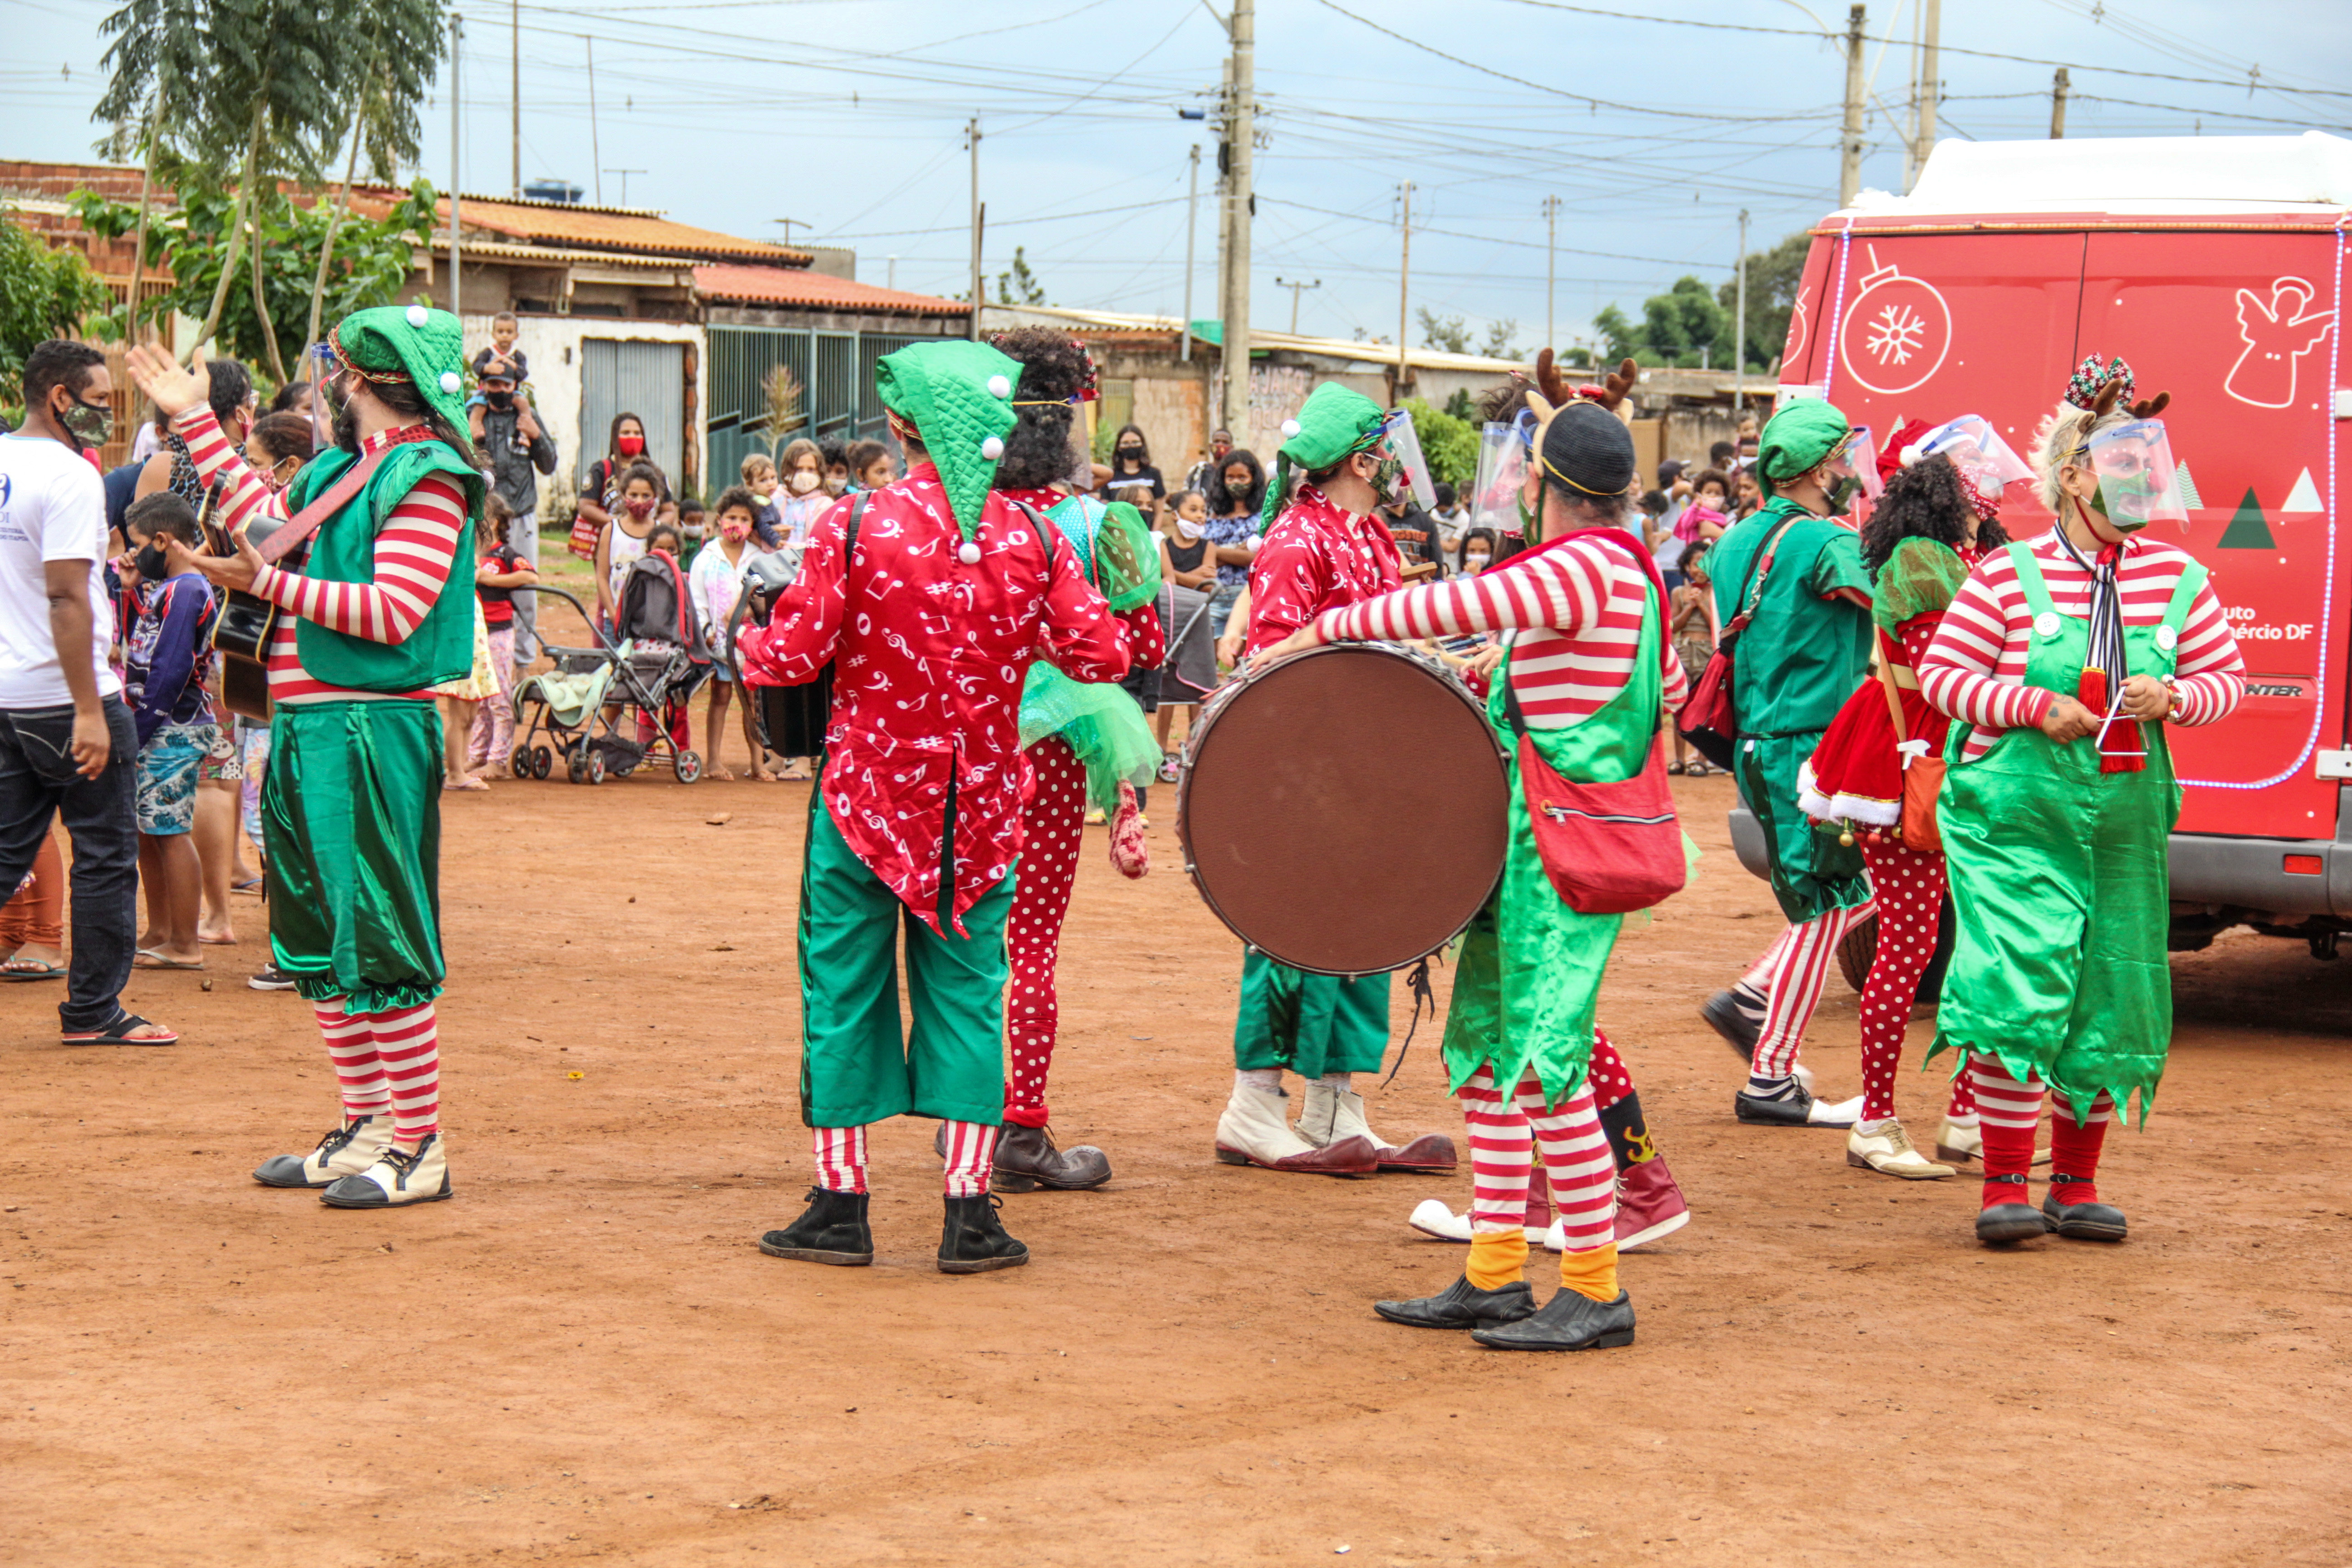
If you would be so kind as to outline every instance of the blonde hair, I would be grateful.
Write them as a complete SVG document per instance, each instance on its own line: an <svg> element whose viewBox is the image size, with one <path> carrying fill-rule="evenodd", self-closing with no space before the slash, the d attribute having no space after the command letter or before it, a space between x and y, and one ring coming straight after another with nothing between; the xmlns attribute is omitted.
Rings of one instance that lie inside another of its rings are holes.
<svg viewBox="0 0 2352 1568"><path fill-rule="evenodd" d="M2060 469L2074 464L2074 459L2091 436L2097 431L2129 423L2135 416L2127 407L2119 406L2104 416L2095 416L2093 411L2063 402L2039 425L2027 459L2034 470L2036 495L2049 512L2063 518L2065 496L2059 479Z"/></svg>

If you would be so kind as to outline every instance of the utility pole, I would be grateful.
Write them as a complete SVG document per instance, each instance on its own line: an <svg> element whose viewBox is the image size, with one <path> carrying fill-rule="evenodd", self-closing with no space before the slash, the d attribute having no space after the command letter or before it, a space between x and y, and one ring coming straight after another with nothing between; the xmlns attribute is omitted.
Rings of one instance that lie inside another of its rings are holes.
<svg viewBox="0 0 2352 1568"><path fill-rule="evenodd" d="M895 253L887 257L887 288L895 290L896 285L896 268L898 258Z"/></svg>
<svg viewBox="0 0 2352 1568"><path fill-rule="evenodd" d="M1737 279L1735 324L1735 421L1744 411L1744 373L1746 339L1745 334L1747 296L1746 259L1749 215L1746 208L1738 213L1739 240Z"/></svg>
<svg viewBox="0 0 2352 1568"><path fill-rule="evenodd" d="M1939 63L1938 44L1940 0L1920 0L1924 14L1924 32L1920 62L1920 97L1915 181L1918 173L1923 174L1937 141L1937 103L1939 92Z"/></svg>
<svg viewBox="0 0 2352 1568"><path fill-rule="evenodd" d="M642 174L649 171L642 168L611 168L604 171L616 174L622 177L622 187L619 204L624 207L627 207L626 194L626 178L633 174Z"/></svg>
<svg viewBox="0 0 2352 1568"><path fill-rule="evenodd" d="M602 205L601 175L602 171L600 142L598 134L593 52L593 38L583 35L583 39L586 51L588 98L591 113L592 141L592 163L595 169L593 180L596 204Z"/></svg>
<svg viewBox="0 0 2352 1568"><path fill-rule="evenodd" d="M1200 148L1196 141L1189 149L1189 174L1186 242L1180 358L1188 364L1192 358L1192 339L1191 322L1193 318L1193 294Z"/></svg>
<svg viewBox="0 0 2352 1568"><path fill-rule="evenodd" d="M1299 296L1303 290L1316 289L1321 287L1319 279L1309 282L1297 282L1276 278L1276 286L1289 289L1293 294L1293 307L1290 318L1290 331L1293 336L1297 336L1298 330L1297 319Z"/></svg>
<svg viewBox="0 0 2352 1568"><path fill-rule="evenodd" d="M1841 134L1840 208L1851 207L1858 195L1863 133L1864 82L1863 47L1865 26L1865 6L1857 3L1850 8L1843 126Z"/></svg>
<svg viewBox="0 0 2352 1568"><path fill-rule="evenodd" d="M522 195L520 153L520 0L511 0L510 25L510 107L511 194L519 200Z"/></svg>
<svg viewBox="0 0 2352 1568"><path fill-rule="evenodd" d="M814 226L807 221L783 217L772 221L783 226L784 232L782 243L788 249L791 245L791 230L793 226L811 227Z"/></svg>
<svg viewBox="0 0 2352 1568"><path fill-rule="evenodd" d="M1554 344L1554 303L1556 282L1556 222L1560 204L1557 195L1548 195L1542 204L1547 221L1547 306L1544 344L1550 347Z"/></svg>
<svg viewBox="0 0 2352 1568"><path fill-rule="evenodd" d="M2068 68L2061 66L2055 69L2053 81L2050 139L2064 139L2065 124L2067 102L2070 92L2070 77Z"/></svg>
<svg viewBox="0 0 2352 1568"><path fill-rule="evenodd" d="M1397 366L1391 401L1392 406L1402 399L1408 371L1407 363L1411 208L1412 183L1406 180L1402 186L1402 239L1400 281L1400 329L1397 345Z"/></svg>
<svg viewBox="0 0 2352 1568"><path fill-rule="evenodd" d="M1226 121L1231 149L1228 204L1230 209L1227 306L1223 325L1221 356L1226 372L1222 424L1240 439L1247 439L1250 407L1250 321L1252 183L1254 129L1254 0L1234 0L1229 30L1232 47L1231 95Z"/></svg>
<svg viewBox="0 0 2352 1568"><path fill-rule="evenodd" d="M968 121L967 136L970 153L970 269L971 310L968 336L974 342L980 340L982 294L982 212L979 194L979 152L982 132L976 115Z"/></svg>
<svg viewBox="0 0 2352 1568"><path fill-rule="evenodd" d="M463 21L462 15L453 12L450 16L450 58L449 88L451 99L451 161L449 199L449 310L453 315L460 315L461 239L460 233L461 97L459 69Z"/></svg>

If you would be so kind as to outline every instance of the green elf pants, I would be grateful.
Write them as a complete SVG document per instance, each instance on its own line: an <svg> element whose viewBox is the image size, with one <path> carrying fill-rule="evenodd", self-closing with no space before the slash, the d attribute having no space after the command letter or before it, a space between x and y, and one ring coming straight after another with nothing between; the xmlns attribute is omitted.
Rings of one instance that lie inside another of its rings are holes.
<svg viewBox="0 0 2352 1568"><path fill-rule="evenodd" d="M1517 712L1510 692L1508 659L1491 680L1488 716L1508 743L1508 830L1503 875L1497 889L1464 932L1456 963L1454 984L1441 1047L1454 1093L1484 1066L1507 1097L1532 1068L1550 1106L1576 1094L1588 1077L1601 980L1623 923L1622 914L1589 915L1571 909L1554 886L1538 851L1520 776L1518 738L1529 738L1546 763L1566 780L1610 784L1633 776L1647 762L1661 719L1661 619L1652 593L1628 682L1601 708L1567 729L1528 730Z"/></svg>
<svg viewBox="0 0 2352 1568"><path fill-rule="evenodd" d="M437 706L428 700L388 700L280 704L273 713L271 758L260 798L273 957L304 998L314 1001L342 995L351 1013L374 1013L415 1006L438 996L446 974L438 928L437 867L444 734Z"/></svg>
<svg viewBox="0 0 2352 1568"><path fill-rule="evenodd" d="M1235 1068L1243 1069L1287 1068L1309 1079L1337 1072L1375 1072L1381 1068L1389 1037L1391 975L1382 973L1349 978L1307 973L1251 949L1244 953L1234 1041Z"/></svg>
<svg viewBox="0 0 2352 1568"><path fill-rule="evenodd" d="M804 1123L813 1127L857 1127L904 1114L995 1125L1004 1108L1003 993L1009 973L1003 933L1017 879L1011 874L964 914L964 937L934 933L849 849L824 802L821 781L812 790L798 928L799 973L803 1002L802 1106ZM912 1028L905 1030L899 1010L897 947L904 927Z"/></svg>
<svg viewBox="0 0 2352 1568"><path fill-rule="evenodd" d="M2126 1111L2137 1090L2144 1119L2161 1078L2173 1026L2168 963L2168 838L2181 802L2161 724L2144 724L2145 770L2102 774L2094 737L2060 745L2033 729L2006 731L1979 760L1959 762L1969 727L1955 724L1948 745L1949 768L1938 808L1958 923L1940 1004L1935 1055L1948 1050L1993 1058L2015 1079L2035 1077L2063 1091L2085 1117L2103 1090ZM2054 612L2042 575L2023 545L2010 546L2036 625L2025 683L2073 696L2085 658L2088 622ZM2191 565L2159 625L2125 628L2128 674L2171 675L2178 637L2206 574Z"/></svg>
<svg viewBox="0 0 2352 1568"><path fill-rule="evenodd" d="M1841 844L1835 832L1821 832L1797 806L1799 769L1822 741L1820 731L1795 734L1742 736L1738 742L1733 776L1741 800L1755 816L1765 836L1770 884L1786 919L1798 925L1818 920L1835 910L1860 906L1872 897L1859 847Z"/></svg>

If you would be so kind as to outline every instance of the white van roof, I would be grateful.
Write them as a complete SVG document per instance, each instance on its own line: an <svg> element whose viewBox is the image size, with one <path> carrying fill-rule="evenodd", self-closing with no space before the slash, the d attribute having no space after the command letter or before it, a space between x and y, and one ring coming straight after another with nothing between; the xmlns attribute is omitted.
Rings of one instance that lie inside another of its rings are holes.
<svg viewBox="0 0 2352 1568"><path fill-rule="evenodd" d="M2314 131L2296 136L2080 139L2002 142L1939 141L1909 195L1864 189L1847 213L1875 217L2054 212L2145 216L2335 210L2352 207L2352 141Z"/></svg>

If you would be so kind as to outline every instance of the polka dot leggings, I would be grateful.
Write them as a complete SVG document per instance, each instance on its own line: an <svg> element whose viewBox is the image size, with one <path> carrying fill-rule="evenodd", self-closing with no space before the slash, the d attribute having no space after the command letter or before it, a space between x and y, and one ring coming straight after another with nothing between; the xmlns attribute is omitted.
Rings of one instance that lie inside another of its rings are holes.
<svg viewBox="0 0 2352 1568"><path fill-rule="evenodd" d="M1894 1117L1895 1079L1919 984L1937 945L1942 900L1947 888L1947 863L1942 852L1921 852L1873 834L1857 837L1874 887L1878 920L1875 952L1860 1003L1860 1047L1864 1101L1862 1117L1874 1121ZM1953 1113L1975 1110L1963 1076L1954 1083Z"/></svg>
<svg viewBox="0 0 2352 1568"><path fill-rule="evenodd" d="M1082 843L1086 784L1086 771L1066 742L1048 738L1026 752L1035 777L1034 792L1024 813L1024 843L1006 935L1011 980L1006 1030L1009 1058L1005 1121L1040 1129L1047 1124L1046 1084L1057 1032L1056 968L1059 939L1071 895Z"/></svg>

